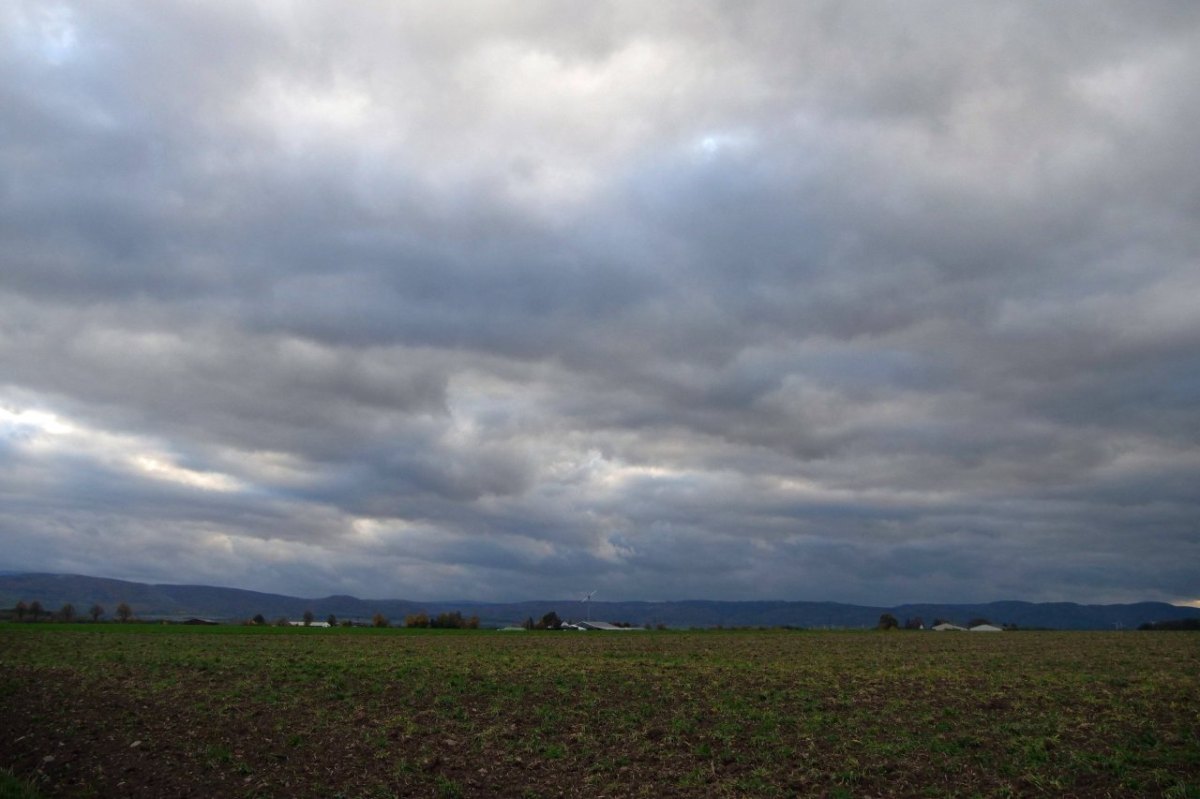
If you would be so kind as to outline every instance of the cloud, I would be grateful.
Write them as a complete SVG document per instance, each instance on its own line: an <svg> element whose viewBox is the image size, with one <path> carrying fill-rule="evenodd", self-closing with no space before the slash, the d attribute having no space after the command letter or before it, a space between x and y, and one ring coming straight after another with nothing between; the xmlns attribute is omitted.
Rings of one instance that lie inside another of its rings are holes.
<svg viewBox="0 0 1200 799"><path fill-rule="evenodd" d="M1181 5L874 6L761 3L740 6L511 4L282 9L269 4L125 8L15 3L0 12L0 244L0 460L6 566L165 580L213 581L294 593L520 598L602 587L609 597L824 598L878 603L1006 598L1195 600L1200 588L1179 567L1196 548L1199 327L1195 313L1199 163L1191 140L1200 107L1194 80L1200 13Z"/></svg>

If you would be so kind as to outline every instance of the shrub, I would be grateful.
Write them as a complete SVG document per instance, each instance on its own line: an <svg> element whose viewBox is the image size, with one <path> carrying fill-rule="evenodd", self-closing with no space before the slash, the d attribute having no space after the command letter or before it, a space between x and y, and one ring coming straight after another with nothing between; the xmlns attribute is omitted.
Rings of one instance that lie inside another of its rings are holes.
<svg viewBox="0 0 1200 799"><path fill-rule="evenodd" d="M439 613L436 618L430 621L430 626L435 628L448 629L458 629L464 627L464 620L461 613L457 611L447 612Z"/></svg>

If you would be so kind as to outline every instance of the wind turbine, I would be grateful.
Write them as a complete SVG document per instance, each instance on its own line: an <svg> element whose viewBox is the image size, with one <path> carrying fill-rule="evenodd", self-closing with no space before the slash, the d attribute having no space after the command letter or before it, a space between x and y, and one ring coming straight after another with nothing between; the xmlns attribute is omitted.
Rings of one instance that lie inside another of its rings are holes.
<svg viewBox="0 0 1200 799"><path fill-rule="evenodd" d="M594 590L585 595L581 602L584 603L587 610L587 621L590 621L590 603L592 596L597 592Z"/></svg>

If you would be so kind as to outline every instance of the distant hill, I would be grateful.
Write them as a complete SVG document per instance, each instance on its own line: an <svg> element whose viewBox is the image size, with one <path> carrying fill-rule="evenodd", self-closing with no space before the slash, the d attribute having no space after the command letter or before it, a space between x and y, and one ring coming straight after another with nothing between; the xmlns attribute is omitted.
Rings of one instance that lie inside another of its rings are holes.
<svg viewBox="0 0 1200 799"><path fill-rule="evenodd" d="M479 616L484 626L501 626L539 617L552 610L565 619L582 619L587 612L595 619L685 627L792 626L810 628L830 627L841 628L874 627L882 613L891 613L901 622L919 616L928 624L939 618L962 624L977 618L1028 628L1091 630L1132 629L1143 623L1200 618L1200 609L1157 602L1111 605L1083 605L1072 603L1035 603L1012 601L972 604L910 604L893 607L876 607L827 602L757 601L592 602L590 612L577 600L538 600L510 603L456 601L434 602L394 599L361 599L343 594L319 598L302 598L230 588L190 585L156 585L77 575L0 573L0 608L12 608L18 601L37 602L50 612L70 601L81 615L95 602L106 608L110 619L119 603L127 602L139 618L179 619L194 616L228 621L243 620L260 613L270 621L282 616L297 620L309 609L321 620L332 613L340 619L368 620L377 612L398 623L408 614L423 611L430 613L453 611Z"/></svg>

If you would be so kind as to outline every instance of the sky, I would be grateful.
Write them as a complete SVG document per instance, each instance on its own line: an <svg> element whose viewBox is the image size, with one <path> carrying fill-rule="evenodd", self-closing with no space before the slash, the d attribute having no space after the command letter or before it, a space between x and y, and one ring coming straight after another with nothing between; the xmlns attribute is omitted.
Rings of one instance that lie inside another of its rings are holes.
<svg viewBox="0 0 1200 799"><path fill-rule="evenodd" d="M528 598L822 600L876 604L928 601L1200 602L1200 4L1188 2L699 2L12 2L0 4L0 568L231 586L303 596L507 600Z"/></svg>

